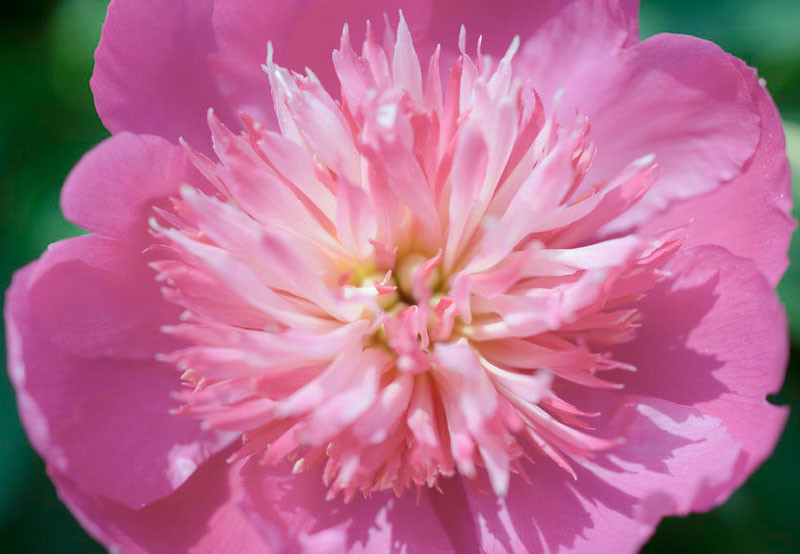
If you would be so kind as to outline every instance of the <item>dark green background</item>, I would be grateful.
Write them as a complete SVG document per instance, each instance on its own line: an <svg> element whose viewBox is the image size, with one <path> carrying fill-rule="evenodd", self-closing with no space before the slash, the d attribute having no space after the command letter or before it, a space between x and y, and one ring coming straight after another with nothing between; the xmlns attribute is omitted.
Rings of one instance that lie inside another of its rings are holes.
<svg viewBox="0 0 800 554"><path fill-rule="evenodd" d="M106 0L0 0L0 191L0 290L7 287L14 269L36 258L49 243L79 231L63 219L58 208L58 191L68 171L85 151L108 135L95 115L88 85L92 67L92 52L99 38ZM760 69L786 121L790 155L800 168L800 0L642 0L642 29L644 36L663 31L688 33L712 40ZM800 452L800 410L795 410L773 457L726 504L708 514L666 520L644 552L800 552L798 505L800 498L797 457ZM56 497L40 459L33 453L19 424L12 388L2 371L0 391L0 552L95 552L101 549L82 531ZM793 264L779 288L790 315L795 348L783 391L775 402L800 405L800 241L795 241L792 250Z"/></svg>

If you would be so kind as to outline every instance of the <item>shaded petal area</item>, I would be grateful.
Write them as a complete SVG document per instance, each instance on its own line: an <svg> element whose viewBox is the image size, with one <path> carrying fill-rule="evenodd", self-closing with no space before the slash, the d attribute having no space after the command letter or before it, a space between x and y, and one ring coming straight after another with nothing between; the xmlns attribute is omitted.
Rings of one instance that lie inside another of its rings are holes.
<svg viewBox="0 0 800 554"><path fill-rule="evenodd" d="M154 354L161 349L175 348L177 342L157 331L160 323L175 318L177 309L163 301L148 269L121 250L115 240L86 236L57 243L39 260L17 274L7 296L6 315L11 377L17 391L23 422L36 449L58 471L69 475L86 494L100 496L137 508L174 490L226 440L222 435L201 432L197 423L169 416L168 411L176 406L169 396L180 384L179 376L167 365L154 361ZM136 289L137 296L128 296L129 291Z"/></svg>
<svg viewBox="0 0 800 554"><path fill-rule="evenodd" d="M426 492L421 493L418 501L411 492L398 497L390 491L374 493L367 498L357 495L349 504L340 499L326 500L327 487L323 483L321 466L294 476L285 465L268 471L253 460L242 469L244 487L243 508L258 524L266 537L277 535L290 551L330 553L343 552L452 552L453 546L442 527Z"/></svg>
<svg viewBox="0 0 800 554"><path fill-rule="evenodd" d="M717 485L734 471L739 454L735 441L717 419L690 408L659 400L640 397L621 403L601 427L608 435L632 437L626 444L579 467L574 481L556 466L534 453L533 465L524 467L531 476L528 483L519 476L513 478L506 499L480 493L457 478L441 482L444 494L430 493L433 502L459 552L632 552L649 537L661 516L688 511L695 499L715 496ZM474 521L471 529L463 521Z"/></svg>
<svg viewBox="0 0 800 554"><path fill-rule="evenodd" d="M204 117L207 109L213 106L224 119L230 119L226 103L217 86L208 58L217 48L211 23L213 0L115 0L110 4L100 43L95 53L95 68L91 81L97 111L107 129L114 134L124 130L140 133L159 135L173 142L182 136L198 148L209 150L210 144Z"/></svg>
<svg viewBox="0 0 800 554"><path fill-rule="evenodd" d="M720 419L739 443L746 456L740 469L728 485L729 494L771 453L783 428L789 410L768 403L766 396L778 391L783 380L788 356L788 340L784 310L772 288L751 261L734 256L721 247L701 246L680 254L668 266L675 276L656 287L640 305L645 323L634 341L614 353L640 368L637 372L620 378L629 393L653 396L695 408ZM658 325L648 325L647 321L657 321Z"/></svg>

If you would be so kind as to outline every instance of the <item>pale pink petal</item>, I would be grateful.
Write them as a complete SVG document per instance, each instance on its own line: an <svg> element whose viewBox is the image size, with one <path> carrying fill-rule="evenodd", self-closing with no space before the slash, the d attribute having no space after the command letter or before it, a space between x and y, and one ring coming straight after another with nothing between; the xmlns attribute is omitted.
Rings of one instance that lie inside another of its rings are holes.
<svg viewBox="0 0 800 554"><path fill-rule="evenodd" d="M169 416L169 410L179 406L169 396L180 384L179 376L172 367L152 359L159 348L173 349L178 342L158 335L158 324L174 319L175 308L161 299L156 286L140 274L151 270L130 262L111 240L88 236L57 243L39 260L18 274L8 294L7 313L10 374L18 393L23 421L36 448L56 470L66 474L89 495L100 496L136 508L169 494L187 479L202 462L222 445L224 437L202 432L196 422ZM141 293L136 298L127 294L134 287Z"/></svg>
<svg viewBox="0 0 800 554"><path fill-rule="evenodd" d="M466 124L460 131L458 143L453 160L453 170L451 175L452 189L450 196L448 230L444 263L446 268L451 268L459 251L459 246L463 238L463 233L472 213L473 208L480 196L481 189L483 185L488 161L488 150L486 142L476 125Z"/></svg>

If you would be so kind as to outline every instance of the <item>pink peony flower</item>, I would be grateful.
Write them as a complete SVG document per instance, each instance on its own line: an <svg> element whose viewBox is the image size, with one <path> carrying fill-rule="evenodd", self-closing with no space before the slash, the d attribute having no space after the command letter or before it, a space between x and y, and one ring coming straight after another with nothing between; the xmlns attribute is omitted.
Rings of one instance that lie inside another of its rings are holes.
<svg viewBox="0 0 800 554"><path fill-rule="evenodd" d="M723 502L772 451L787 414L764 398L781 386L787 355L786 322L773 289L784 270L791 229L789 175L778 112L754 71L712 44L686 36L660 35L638 43L636 1L468 2L417 0L402 2L380 1L115 0L109 9L92 84L99 113L113 136L84 157L63 186L64 215L95 234L61 241L14 277L6 312L11 373L23 422L64 502L89 532L107 547L128 552L401 552L620 552L638 549L663 516L706 510Z"/></svg>

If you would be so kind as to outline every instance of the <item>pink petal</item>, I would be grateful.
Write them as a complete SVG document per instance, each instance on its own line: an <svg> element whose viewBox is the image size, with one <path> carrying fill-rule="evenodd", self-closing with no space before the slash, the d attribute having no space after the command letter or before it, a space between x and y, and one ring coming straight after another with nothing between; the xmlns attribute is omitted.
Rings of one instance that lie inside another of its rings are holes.
<svg viewBox="0 0 800 554"><path fill-rule="evenodd" d="M413 494L405 494L398 498L390 491L373 493L368 499L357 494L348 504L338 499L325 501L327 488L323 485L319 467L293 476L286 467L274 469L274 474L255 464L250 464L243 469L244 493L242 505L252 520L257 523L268 537L277 532L282 545L291 551L335 553L344 551L361 553L398 551L419 552L451 552L453 547L441 527L426 494L421 494L418 502Z"/></svg>
<svg viewBox="0 0 800 554"><path fill-rule="evenodd" d="M161 332L160 325L177 322L181 310L163 299L153 272L147 265L147 255L125 249L117 241L90 234L52 244L41 259L31 266L30 282L18 293L30 295L25 301L37 325L54 347L65 353L87 359L98 358L118 358L151 361L157 353L170 351L183 344Z"/></svg>
<svg viewBox="0 0 800 554"><path fill-rule="evenodd" d="M638 40L638 0L553 0L546 2L537 3L536 9L530 9L526 6L518 9L508 17L528 24L517 32L522 36L522 46L515 65L518 73L527 76L548 107L552 106L553 99L559 89L566 86L569 92L569 83L584 74L604 71L608 56L616 54L619 50L634 45ZM489 50L503 47L486 41ZM535 18L541 21L538 26L531 25L528 21ZM512 34L500 35L502 41ZM478 26L475 31L485 32Z"/></svg>
<svg viewBox="0 0 800 554"><path fill-rule="evenodd" d="M776 285L788 264L787 250L794 222L790 215L792 202L791 173L785 152L785 141L779 112L765 87L759 83L755 71L733 57L732 62L743 73L761 116L761 128L760 139L753 158L732 181L702 196L675 203L665 212L643 223L641 227L644 232L655 232L691 222L684 247L707 243L724 246L733 254L753 260L772 286Z"/></svg>
<svg viewBox="0 0 800 554"><path fill-rule="evenodd" d="M412 33L424 26L429 18L430 0L379 0L375 1L353 0L214 0L213 24L220 51L214 55L215 66L220 70L219 82L230 102L265 123L275 125L274 112L265 91L269 91L268 78L260 69L266 58L267 41L280 45L276 60L280 65L302 73L305 67L311 68L329 91L337 91L338 83L331 62L331 53L339 44L343 25L348 22L354 45L363 41L366 19L378 24L387 13L394 22L399 9L403 10L411 25Z"/></svg>
<svg viewBox="0 0 800 554"><path fill-rule="evenodd" d="M739 456L735 441L717 419L690 408L663 401L638 398L622 406L607 428L608 432L638 438L577 468L577 481L553 463L535 453L534 464L524 466L529 482L516 475L512 478L507 497L500 499L480 493L457 478L441 482L443 493L429 492L437 513L458 551L475 551L474 544L482 552L629 552L648 539L661 516L689 511L695 500L717 499L715 487L734 472Z"/></svg>
<svg viewBox="0 0 800 554"><path fill-rule="evenodd" d="M95 53L95 69L91 82L97 110L106 127L113 133L128 131L158 135L174 142L181 136L207 152L209 143L203 116L210 107L217 109L227 121L233 121L232 113L227 110L227 103L218 89L208 58L217 48L211 23L213 0L115 0L110 4L100 43Z"/></svg>
<svg viewBox="0 0 800 554"><path fill-rule="evenodd" d="M222 452L207 462L170 496L138 510L134 510L115 503L90 497L67 475L51 468L49 472L62 498L86 529L97 539L112 551L140 554L168 554L176 552L187 552L197 554L209 552L278 552L282 546L276 534L269 536L253 522L246 512L241 509L239 503L244 493L239 475L241 464L227 464L226 459L228 452Z"/></svg>
<svg viewBox="0 0 800 554"><path fill-rule="evenodd" d="M690 406L719 418L740 444L747 458L729 486L732 491L771 453L783 427L788 410L768 403L765 396L777 392L783 381L788 354L788 340L784 310L771 286L750 261L734 256L720 247L700 246L678 255L668 267L675 276L651 291L641 305L645 322L656 321L656 325L643 324L634 342L619 349L614 355L640 368L637 372L623 376L621 380L629 393L654 396Z"/></svg>
<svg viewBox="0 0 800 554"><path fill-rule="evenodd" d="M524 49L531 51L531 58L536 58L543 65L531 69L530 75L535 77L534 87L546 86L554 67L565 72L578 70L580 63L591 64L612 48L628 44L638 39L637 16L638 1L632 0L553 0L537 2L534 7L528 0L507 0L499 3L488 0L475 0L468 2L457 0L438 0L433 3L433 16L427 36L433 43L452 44L461 24L465 25L470 37L483 36L483 51L500 58L514 35L520 35Z"/></svg>
<svg viewBox="0 0 800 554"><path fill-rule="evenodd" d="M750 83L727 54L714 44L684 35L657 35L608 58L594 71L590 71L565 84L564 113L571 114L572 105L590 117L593 139L599 146L598 154L584 182L593 183L612 177L634 159L654 154L661 173L654 187L636 206L607 226L608 231L618 231L645 220L650 215L668 206L671 202L696 196L711 191L739 174L754 152L758 141L760 116L751 94Z"/></svg>
<svg viewBox="0 0 800 554"><path fill-rule="evenodd" d="M477 125L466 123L460 132L453 162L453 168L451 176L452 184L449 206L449 216L444 265L447 270L451 268L459 251L460 243L465 239L464 232L475 205L479 198L486 174L488 159L488 147Z"/></svg>
<svg viewBox="0 0 800 554"><path fill-rule="evenodd" d="M106 140L86 154L68 176L61 194L61 205L66 218L90 231L109 237L130 240L135 239L144 246L152 242L148 232L147 219L155 215L153 206L168 207L168 198L177 194L179 185L189 183L204 189L203 180L193 167L183 149L157 136L137 135L123 132Z"/></svg>
<svg viewBox="0 0 800 554"><path fill-rule="evenodd" d="M23 421L35 447L54 470L70 474L76 485L92 496L99 496L136 508L169 494L190 476L196 467L223 445L223 436L201 432L198 423L169 415L169 410L177 406L168 395L180 385L179 375L170 366L152 360L157 348L174 348L178 343L157 333L165 314L175 314L176 309L162 301L148 269L124 258L115 242L90 235L56 243L40 260L18 273L8 294L7 313L10 375L17 391ZM140 292L135 298L125 295L134 288Z"/></svg>

